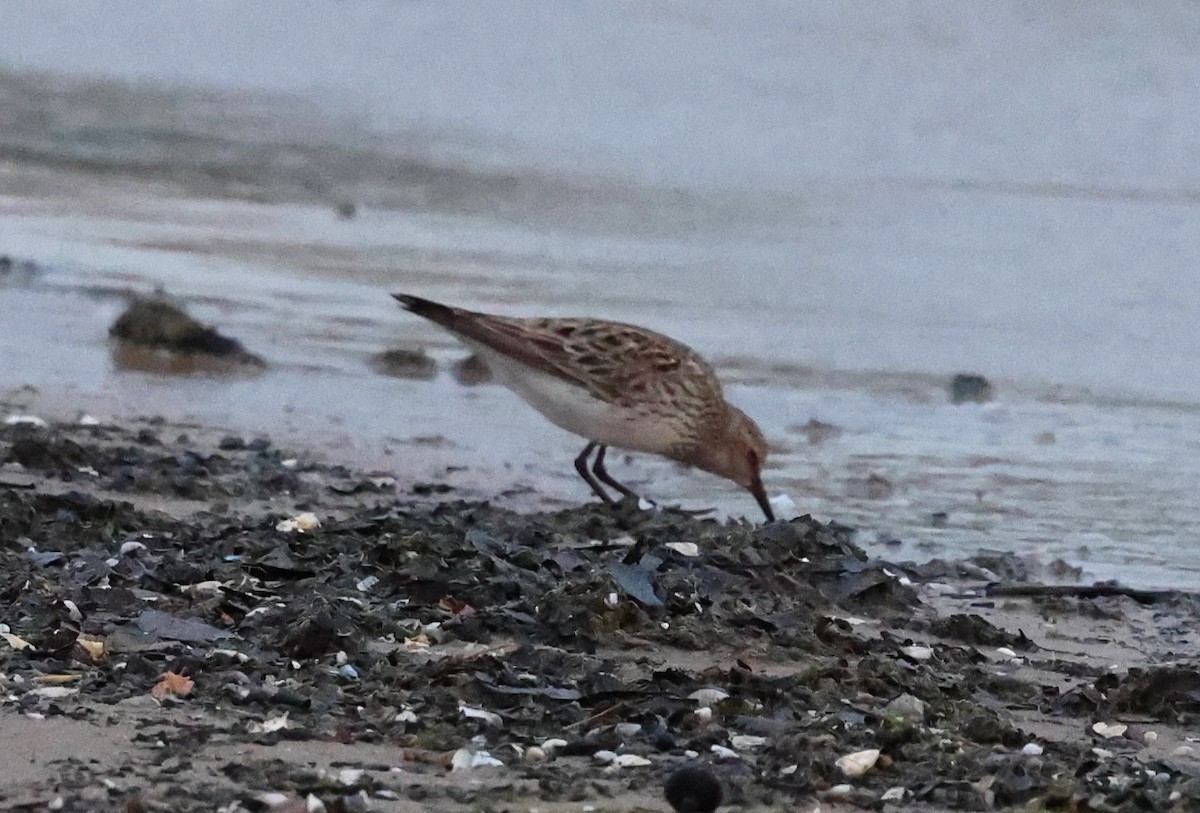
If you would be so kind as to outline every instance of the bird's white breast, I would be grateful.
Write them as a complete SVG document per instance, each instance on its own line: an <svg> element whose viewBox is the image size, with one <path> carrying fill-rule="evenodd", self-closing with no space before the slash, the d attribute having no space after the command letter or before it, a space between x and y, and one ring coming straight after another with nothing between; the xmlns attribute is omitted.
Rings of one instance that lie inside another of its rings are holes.
<svg viewBox="0 0 1200 813"><path fill-rule="evenodd" d="M671 423L641 412L606 403L595 397L581 387L512 359L474 342L468 342L492 370L497 380L513 391L531 406L557 426L592 441L629 450L664 454L681 439Z"/></svg>

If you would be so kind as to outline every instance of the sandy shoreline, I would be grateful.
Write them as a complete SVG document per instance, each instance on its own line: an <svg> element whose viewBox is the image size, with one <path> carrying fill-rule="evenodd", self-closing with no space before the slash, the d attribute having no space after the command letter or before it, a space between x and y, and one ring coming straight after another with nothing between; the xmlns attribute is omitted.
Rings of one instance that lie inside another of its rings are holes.
<svg viewBox="0 0 1200 813"><path fill-rule="evenodd" d="M725 784L730 804L747 809L977 810L1029 804L1110 810L1186 810L1200 801L1200 749L1188 742L1199 706L1197 599L1182 593L1143 605L1129 598L993 598L987 582L1036 583L1037 568L1013 555L915 566L868 560L839 528L804 519L762 527L587 505L552 513L514 514L445 493L318 461L309 451L199 427L136 419L96 426L0 427L0 510L5 639L0 645L0 736L7 738L0 793L9 809L254 810L262 793L317 796L330 810L586 810L667 809L659 793L668 772L695 759L707 764ZM879 761L861 777L847 778L834 762L848 753L880 749ZM156 700L150 691L167 671L195 681L187 697ZM503 764L447 773L448 762L484 753ZM307 511L322 523L306 534L276 528ZM544 762L527 754L549 738L567 741Z"/></svg>

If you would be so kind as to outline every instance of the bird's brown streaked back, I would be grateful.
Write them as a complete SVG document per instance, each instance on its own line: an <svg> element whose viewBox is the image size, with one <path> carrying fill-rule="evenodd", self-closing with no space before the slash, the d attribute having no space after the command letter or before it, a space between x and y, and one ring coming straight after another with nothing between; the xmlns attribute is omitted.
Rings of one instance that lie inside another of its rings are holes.
<svg viewBox="0 0 1200 813"><path fill-rule="evenodd" d="M591 441L576 461L576 468L601 499L612 501L595 478L629 497L633 492L610 477L602 464L607 446L654 453L721 475L750 490L769 520L774 517L761 482L761 469L767 446L755 422L725 401L721 386L711 366L689 347L660 333L624 323L588 318L511 318L456 308L406 294L392 295L410 311L441 326L481 353L490 365L500 367L498 378L554 423ZM589 474L586 460L597 446L599 450Z"/></svg>

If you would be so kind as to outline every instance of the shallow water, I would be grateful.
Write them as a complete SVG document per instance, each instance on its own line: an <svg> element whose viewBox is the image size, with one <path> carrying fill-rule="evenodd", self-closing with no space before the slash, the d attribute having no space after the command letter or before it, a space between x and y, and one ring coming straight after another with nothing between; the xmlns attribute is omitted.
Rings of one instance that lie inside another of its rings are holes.
<svg viewBox="0 0 1200 813"><path fill-rule="evenodd" d="M645 324L683 339L715 360L733 399L760 420L774 447L768 484L814 514L847 522L917 558L1000 547L1081 562L1092 576L1195 588L1200 572L1192 553L1200 507L1199 275L1197 81L1200 58L1182 45L1200 26L1192 6L1160 6L1155 14L1110 8L1083 21L1064 9L1034 20L1015 5L981 20L951 4L898 5L869 20L766 4L737 22L706 6L615 13L630 35L613 43L611 25L580 10L536 13L571 42L547 91L514 63L548 61L554 42L529 31L475 30L457 58L433 54L456 34L431 4L384 4L334 16L331 37L360 38L361 52L315 47L329 9L313 3L290 15L276 44L213 43L239 21L199 20L189 34L170 25L175 48L131 57L132 22L85 5L71 21L14 8L17 47L0 57L0 101L0 251L41 263L37 277L0 286L0 389L36 385L48 410L158 414L275 433L396 472L402 482L439 477L478 497L529 488L506 498L521 505L586 497L569 463L580 445L497 388L383 379L369 369L369 354L396 344L428 347L445 367L464 353L451 340L396 308L387 293L396 289L514 314L594 314ZM263 377L178 379L113 370L104 334L122 305L116 293L162 286L271 364ZM714 479L640 457L622 474L650 496L754 516L754 502ZM986 406L950 406L944 384L958 370L982 371L996 382L999 400ZM812 418L839 426L841 434L813 445L799 428ZM166 36L171 8L138 18L138 34ZM285 61L279 54L296 37L310 44L311 65ZM650 58L657 41L675 42L686 59ZM487 85L488 64L507 66L508 85ZM28 69L73 69L87 80L24 73ZM617 76L609 67L608 48L634 60ZM334 212L346 200L359 206L352 220ZM507 31L503 54L483 47ZM639 103L666 92L672 104Z"/></svg>

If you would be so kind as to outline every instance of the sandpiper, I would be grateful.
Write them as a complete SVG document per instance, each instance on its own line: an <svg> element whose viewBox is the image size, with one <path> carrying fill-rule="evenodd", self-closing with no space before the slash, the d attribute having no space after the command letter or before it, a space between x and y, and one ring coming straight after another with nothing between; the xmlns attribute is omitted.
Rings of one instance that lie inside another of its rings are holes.
<svg viewBox="0 0 1200 813"><path fill-rule="evenodd" d="M556 425L589 441L575 460L575 468L602 501L615 502L600 483L608 485L624 497L637 497L634 491L614 479L604 467L607 447L653 453L724 477L751 491L769 521L775 518L760 477L768 446L756 423L741 410L727 403L713 368L689 347L664 335L637 326L591 318L512 318L464 310L406 294L393 295L406 309L445 328L482 357L499 380Z"/></svg>

